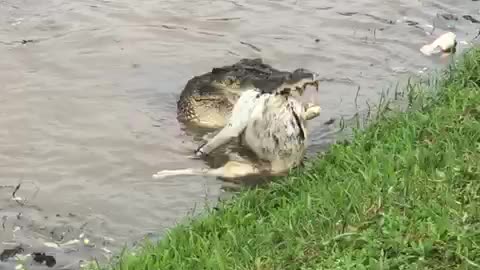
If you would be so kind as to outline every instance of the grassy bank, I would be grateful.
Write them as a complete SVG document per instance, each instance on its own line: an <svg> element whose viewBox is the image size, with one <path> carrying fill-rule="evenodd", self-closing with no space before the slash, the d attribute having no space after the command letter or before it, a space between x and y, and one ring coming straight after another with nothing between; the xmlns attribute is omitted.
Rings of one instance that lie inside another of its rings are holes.
<svg viewBox="0 0 480 270"><path fill-rule="evenodd" d="M468 52L457 65L443 75L434 94L423 93L421 87L413 91L411 102L420 105L416 109L383 117L358 134L350 144L336 144L323 156L310 162L305 170L292 172L291 176L277 180L266 187L247 191L234 200L223 204L205 216L174 228L160 243L148 243L133 256L129 250L113 268L118 269L478 269L480 265L480 48Z"/></svg>

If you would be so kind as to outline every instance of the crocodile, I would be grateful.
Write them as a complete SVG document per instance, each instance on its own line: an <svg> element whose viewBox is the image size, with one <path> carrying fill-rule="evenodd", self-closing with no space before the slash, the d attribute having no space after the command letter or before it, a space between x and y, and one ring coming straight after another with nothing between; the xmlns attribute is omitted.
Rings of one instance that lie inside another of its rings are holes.
<svg viewBox="0 0 480 270"><path fill-rule="evenodd" d="M231 65L219 67L215 67L209 72L194 77L187 82L177 102L177 118L179 122L199 127L210 128L221 128L225 126L231 113L235 103L243 92L255 88L259 89L264 93L271 93L280 89L297 90L291 95L302 95L305 88L309 85L313 85L318 89L318 75L312 71L302 68L298 68L291 72L276 69L269 65L263 62L262 58L244 58Z"/></svg>
<svg viewBox="0 0 480 270"><path fill-rule="evenodd" d="M211 152L239 137L241 144L253 152L254 157L243 157L239 155L229 155L226 163L222 166L214 168L198 168L168 169L159 171L151 176L155 179L162 179L173 176L188 175L215 176L226 179L232 179L253 176L276 176L285 175L293 168L302 164L308 141L307 121L320 115L321 109L318 105L305 104L299 100L291 97L295 95L295 90L284 85L280 85L279 89L275 89L270 93L263 93L261 89L257 88L245 90L234 105L232 112L227 124L212 138L205 141L195 152L196 157L207 157Z"/></svg>

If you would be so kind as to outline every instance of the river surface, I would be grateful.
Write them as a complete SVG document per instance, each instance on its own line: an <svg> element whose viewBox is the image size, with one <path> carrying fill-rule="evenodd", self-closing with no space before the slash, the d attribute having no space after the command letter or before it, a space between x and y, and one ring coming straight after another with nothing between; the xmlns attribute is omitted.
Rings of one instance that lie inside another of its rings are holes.
<svg viewBox="0 0 480 270"><path fill-rule="evenodd" d="M56 257L55 269L75 269L85 260L95 257L103 261L125 245L131 245L146 236L159 237L194 209L198 209L222 196L224 183L214 177L178 177L155 181L150 178L157 170L204 166L202 161L189 158L198 144L176 121L176 100L185 83L193 76L209 71L212 67L231 64L245 57L261 57L276 68L290 70L301 67L317 71L322 79L318 100L323 110L322 116L311 122L310 154L327 148L334 137L324 135L333 129L324 125L326 120L352 116L356 112L355 97L360 86L357 105L364 108L367 101L375 104L381 92L400 79L443 66L446 62L437 56L423 56L418 49L446 31L457 33L460 51L479 39L480 3L476 1L363 0L359 1L293 0L243 0L179 1L84 0L76 1L0 0L0 218L0 251L22 245L25 252L45 252ZM81 235L90 241L89 245L75 243L55 248L49 242L64 243ZM16 263L11 259L0 263L0 269L13 269ZM21 184L15 195L18 201L11 198L17 184ZM33 263L30 269L45 268Z"/></svg>

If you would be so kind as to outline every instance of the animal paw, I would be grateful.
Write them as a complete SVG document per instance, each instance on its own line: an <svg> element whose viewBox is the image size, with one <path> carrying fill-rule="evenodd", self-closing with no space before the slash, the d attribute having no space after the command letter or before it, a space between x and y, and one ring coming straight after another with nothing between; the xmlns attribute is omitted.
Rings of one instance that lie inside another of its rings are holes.
<svg viewBox="0 0 480 270"><path fill-rule="evenodd" d="M200 157L206 156L206 155L203 150L203 148L205 144L202 145L198 148L196 149L194 155L195 153L195 157L201 158Z"/></svg>

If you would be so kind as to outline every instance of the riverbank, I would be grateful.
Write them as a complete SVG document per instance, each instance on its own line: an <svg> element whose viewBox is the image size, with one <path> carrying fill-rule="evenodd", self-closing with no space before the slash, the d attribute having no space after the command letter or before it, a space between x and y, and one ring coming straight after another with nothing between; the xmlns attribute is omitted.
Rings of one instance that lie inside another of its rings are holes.
<svg viewBox="0 0 480 270"><path fill-rule="evenodd" d="M221 204L206 215L177 226L160 243L147 243L133 255L130 250L124 253L113 269L388 269L426 268L431 269L472 269L480 267L480 149L480 48L475 48L466 53L459 63L443 74L435 90L419 87L410 94L410 102L415 108L403 113L385 115L362 131L357 132L351 143L333 145L329 151L316 160L312 160L304 170L297 170L288 177L276 180L266 187L246 191L233 200Z"/></svg>

